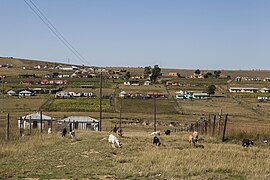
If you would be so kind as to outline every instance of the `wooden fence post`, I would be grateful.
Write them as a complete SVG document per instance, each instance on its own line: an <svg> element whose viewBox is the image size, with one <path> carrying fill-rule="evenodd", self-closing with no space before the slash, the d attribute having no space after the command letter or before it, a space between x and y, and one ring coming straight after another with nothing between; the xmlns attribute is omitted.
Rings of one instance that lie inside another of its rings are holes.
<svg viewBox="0 0 270 180"><path fill-rule="evenodd" d="M6 141L9 141L10 129L10 116L8 112L6 122Z"/></svg>
<svg viewBox="0 0 270 180"><path fill-rule="evenodd" d="M222 142L226 141L225 140L226 127L227 125L228 114L226 114L225 119L223 133L222 138Z"/></svg>
<svg viewBox="0 0 270 180"><path fill-rule="evenodd" d="M206 137L207 134L207 121L205 121L204 124L204 133Z"/></svg>
<svg viewBox="0 0 270 180"><path fill-rule="evenodd" d="M31 116L29 118L29 125L30 123L29 132L31 136L32 131L32 127Z"/></svg>
<svg viewBox="0 0 270 180"><path fill-rule="evenodd" d="M22 117L20 115L20 121L19 126L20 136L22 136Z"/></svg>
<svg viewBox="0 0 270 180"><path fill-rule="evenodd" d="M213 126L212 133L212 137L214 137L215 131L215 127L216 119L216 115L214 115Z"/></svg>
<svg viewBox="0 0 270 180"><path fill-rule="evenodd" d="M218 121L218 136L220 136L221 125L222 113L222 109L220 109L220 111Z"/></svg>
<svg viewBox="0 0 270 180"><path fill-rule="evenodd" d="M43 129L42 128L43 125L42 122L42 111L40 111L40 124L41 122L40 126L41 134Z"/></svg>

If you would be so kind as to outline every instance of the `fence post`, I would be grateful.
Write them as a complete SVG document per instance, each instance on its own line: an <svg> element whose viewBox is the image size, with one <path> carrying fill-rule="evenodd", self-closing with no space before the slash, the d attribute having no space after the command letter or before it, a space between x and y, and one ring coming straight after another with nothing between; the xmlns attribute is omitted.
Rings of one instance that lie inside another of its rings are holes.
<svg viewBox="0 0 270 180"><path fill-rule="evenodd" d="M42 122L42 111L40 111L40 121L41 125L40 123L41 134L42 132L42 125L43 127Z"/></svg>
<svg viewBox="0 0 270 180"><path fill-rule="evenodd" d="M207 134L207 128L208 124L206 120L204 123L204 131L205 137Z"/></svg>
<svg viewBox="0 0 270 180"><path fill-rule="evenodd" d="M221 125L222 113L222 109L220 109L220 111L218 121L218 136L220 136Z"/></svg>
<svg viewBox="0 0 270 180"><path fill-rule="evenodd" d="M51 125L50 123L51 127L51 132L53 127L52 122L53 124L53 119L51 117Z"/></svg>
<svg viewBox="0 0 270 180"><path fill-rule="evenodd" d="M30 125L29 130L31 136L32 128L31 116L29 118L29 123Z"/></svg>
<svg viewBox="0 0 270 180"><path fill-rule="evenodd" d="M10 125L10 116L8 112L6 122L6 141L9 141Z"/></svg>
<svg viewBox="0 0 270 180"><path fill-rule="evenodd" d="M22 117L20 115L20 121L19 126L20 136L22 136Z"/></svg>
<svg viewBox="0 0 270 180"><path fill-rule="evenodd" d="M225 140L226 124L227 125L228 114L226 114L225 119L223 133L222 138L222 142L226 141Z"/></svg>
<svg viewBox="0 0 270 180"><path fill-rule="evenodd" d="M212 137L214 137L215 131L215 127L216 119L216 115L214 115L213 126L212 133Z"/></svg>

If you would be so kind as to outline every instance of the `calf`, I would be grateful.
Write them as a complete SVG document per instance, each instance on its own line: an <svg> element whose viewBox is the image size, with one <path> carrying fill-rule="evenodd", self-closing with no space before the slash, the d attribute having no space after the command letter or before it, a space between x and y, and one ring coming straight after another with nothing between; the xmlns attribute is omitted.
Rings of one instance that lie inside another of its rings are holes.
<svg viewBox="0 0 270 180"><path fill-rule="evenodd" d="M170 135L171 131L170 130L166 130L165 133L165 135Z"/></svg>
<svg viewBox="0 0 270 180"><path fill-rule="evenodd" d="M195 131L189 136L189 142L191 147L191 144L193 144L194 148L196 143L197 143L198 139L198 133L199 132Z"/></svg>
<svg viewBox="0 0 270 180"><path fill-rule="evenodd" d="M161 144L159 139L156 135L153 140L153 144L157 146L160 146Z"/></svg>
<svg viewBox="0 0 270 180"><path fill-rule="evenodd" d="M110 134L108 140L109 143L111 143L113 148L115 148L115 143L120 149L121 146L120 141L116 138L117 137L112 134Z"/></svg>
<svg viewBox="0 0 270 180"><path fill-rule="evenodd" d="M62 132L62 137L66 137L65 136L67 133L67 129L65 127Z"/></svg>
<svg viewBox="0 0 270 180"><path fill-rule="evenodd" d="M252 145L254 145L254 142L252 140L244 138L242 142L242 146L246 148Z"/></svg>

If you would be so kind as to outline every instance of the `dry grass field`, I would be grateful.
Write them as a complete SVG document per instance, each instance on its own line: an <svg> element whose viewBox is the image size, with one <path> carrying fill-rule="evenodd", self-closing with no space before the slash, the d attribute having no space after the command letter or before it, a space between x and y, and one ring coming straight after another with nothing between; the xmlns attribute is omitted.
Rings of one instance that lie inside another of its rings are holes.
<svg viewBox="0 0 270 180"><path fill-rule="evenodd" d="M4 96L5 102L4 113L0 113L0 179L21 179L26 178L49 179L270 179L270 161L268 157L270 152L269 143L264 145L263 140L269 140L270 134L269 110L270 102L260 103L256 98L262 94L236 94L228 93L228 87L263 87L270 88L270 82L250 82L244 81L236 83L226 78L218 78L198 79L169 77L161 78L162 83L169 79L183 85L174 87L161 84L146 86L122 86L124 79L112 80L104 76L103 89L103 95L113 97L103 100L103 111L102 132L76 131L76 140L72 140L68 137L62 138L58 131L50 135L38 131L29 137L26 130L26 136L20 138L17 120L21 116L42 110L44 114L59 119L69 116L90 116L99 120L99 78L70 78L68 86L63 90L78 92L92 92L98 95L96 99L83 98L71 99L53 99L55 94L38 94L32 97L21 98ZM123 90L127 92L157 92L166 94L168 98L156 99L158 130L162 131L160 138L162 144L160 148L153 147L150 134L153 130L152 124L154 117L154 104L153 99L122 99L122 117L124 137L120 139L123 145L121 149L113 149L107 142L108 133L120 119L120 100L117 94ZM198 148L190 148L187 140L189 132L177 130L195 122L199 117L212 118L219 113L222 108L223 115L229 114L225 142L221 143L221 137L200 136ZM38 85L21 85L17 74L35 74L40 77L34 80L41 80L45 74L50 74L58 70L23 70L21 66L31 66L39 64L45 64L56 65L56 63L0 58L0 64L11 63L15 65L12 69L0 68L0 75L7 75L6 82L3 86L5 90L13 89L17 91L31 87L42 87ZM215 84L217 88L215 95L206 100L175 100L175 91L183 90L201 92L206 90L210 84ZM222 71L222 75L234 77L238 76L262 77L268 77L269 71ZM11 128L10 141L5 142L5 124L7 113L10 113ZM132 75L143 75L143 68L109 67L106 69L119 70L123 69L130 71ZM162 69L162 73L177 72L188 77L193 74L194 70ZM241 146L242 138L252 138L255 142L255 146L246 149ZM166 136L162 133L167 129L173 130L172 136ZM93 85L95 89L82 89L80 85ZM178 126L169 126L170 123L178 123ZM142 125L142 122L150 122L150 125ZM53 85L45 88L55 88ZM201 72L209 72L207 69Z"/></svg>
<svg viewBox="0 0 270 180"><path fill-rule="evenodd" d="M270 161L269 157L270 149L266 147L253 147L246 149L237 144L225 144L215 143L215 140L205 137L200 137L198 148L190 147L187 141L188 133L176 133L170 136L159 136L162 144L158 149L152 145L152 136L144 132L137 133L127 132L124 137L119 140L123 143L123 148L114 149L107 143L108 133L92 132L77 132L76 140L72 140L67 137L63 138L58 134L46 135L46 134L27 137L13 143L1 143L0 154L0 174L3 179L35 178L44 179L149 179L270 179Z"/></svg>

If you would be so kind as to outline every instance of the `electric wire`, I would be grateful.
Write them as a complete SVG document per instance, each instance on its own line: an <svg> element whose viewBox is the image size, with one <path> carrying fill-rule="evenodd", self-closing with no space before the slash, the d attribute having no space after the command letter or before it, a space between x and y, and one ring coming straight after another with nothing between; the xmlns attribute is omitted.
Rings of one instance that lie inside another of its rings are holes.
<svg viewBox="0 0 270 180"><path fill-rule="evenodd" d="M88 64L87 60L71 45L55 27L41 11L31 0L29 0L30 4L25 0L24 1L27 5L39 18L50 30L69 50L83 63L86 64ZM35 6L36 10L34 8ZM30 5L32 4L32 6Z"/></svg>

